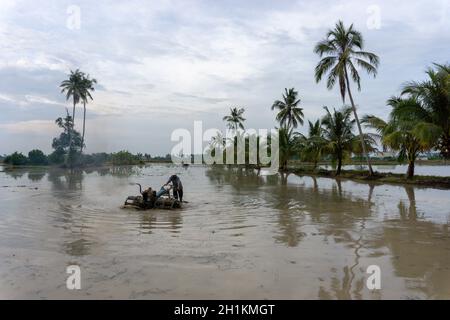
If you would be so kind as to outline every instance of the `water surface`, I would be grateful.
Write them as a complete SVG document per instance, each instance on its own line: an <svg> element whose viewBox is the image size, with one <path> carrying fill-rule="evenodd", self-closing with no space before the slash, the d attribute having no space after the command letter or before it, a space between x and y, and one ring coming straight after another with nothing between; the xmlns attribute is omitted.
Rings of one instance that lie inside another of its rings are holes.
<svg viewBox="0 0 450 320"><path fill-rule="evenodd" d="M434 165L420 164L415 164L415 175L432 176L443 176L450 177L450 165L442 165L438 164ZM404 164L400 164L390 165L382 164L384 165L372 165L374 171L382 173L393 173L406 174L408 165ZM344 165L341 169L348 170L367 170L367 165ZM329 170L334 170L335 168L330 165L322 165L321 168Z"/></svg>
<svg viewBox="0 0 450 320"><path fill-rule="evenodd" d="M186 169L170 165L153 165L145 167L124 167L75 172L55 169L5 170L0 173L0 298L126 298L165 299L169 298L214 299L218 298L295 299L422 299L450 298L450 190L366 184L322 178L299 177L294 175L261 176L256 171L192 166ZM172 211L155 210L146 212L122 209L121 205L127 195L136 194L137 188L129 183L138 182L147 186L160 187L173 172L179 174L184 184L186 204L183 209ZM66 267L73 264L80 265L82 273L82 290L66 290ZM368 265L378 265L382 269L381 290L370 291L366 286Z"/></svg>

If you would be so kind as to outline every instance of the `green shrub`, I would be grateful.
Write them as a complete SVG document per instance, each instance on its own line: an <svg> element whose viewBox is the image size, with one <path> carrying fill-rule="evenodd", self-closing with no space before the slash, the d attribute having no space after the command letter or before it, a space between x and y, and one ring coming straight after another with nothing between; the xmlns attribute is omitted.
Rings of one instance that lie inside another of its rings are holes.
<svg viewBox="0 0 450 320"><path fill-rule="evenodd" d="M48 163L48 159L46 155L40 150L38 149L34 149L29 152L28 155L29 164L34 165L47 165Z"/></svg>
<svg viewBox="0 0 450 320"><path fill-rule="evenodd" d="M140 162L140 158L127 151L119 151L119 152L111 154L111 161L113 165L128 165L139 164Z"/></svg>
<svg viewBox="0 0 450 320"><path fill-rule="evenodd" d="M48 159L51 164L63 164L65 160L65 150L61 148L58 148L48 156Z"/></svg>
<svg viewBox="0 0 450 320"><path fill-rule="evenodd" d="M4 162L4 163L14 165L26 165L28 162L28 158L24 155L22 153L14 152L14 153L5 157Z"/></svg>

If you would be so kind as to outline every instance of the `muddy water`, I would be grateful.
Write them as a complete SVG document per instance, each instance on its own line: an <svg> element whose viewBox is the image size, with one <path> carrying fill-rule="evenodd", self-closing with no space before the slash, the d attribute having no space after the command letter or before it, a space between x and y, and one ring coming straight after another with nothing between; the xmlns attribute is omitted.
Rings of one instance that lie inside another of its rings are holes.
<svg viewBox="0 0 450 320"><path fill-rule="evenodd" d="M156 165L145 167L126 167L70 173L62 170L6 170L0 173L0 298L126 298L149 299L188 298L367 299L424 299L450 298L450 191L386 185L374 185L297 176L263 176L254 172L190 166L186 169L173 166ZM171 173L178 173L184 183L186 204L183 209L174 211L139 211L120 209L126 195L136 194L137 188L129 183L136 182L156 187L162 185ZM67 290L66 285L66 266L75 264L81 267L81 290ZM381 289L371 291L366 286L368 265L378 265L381 270Z"/></svg>

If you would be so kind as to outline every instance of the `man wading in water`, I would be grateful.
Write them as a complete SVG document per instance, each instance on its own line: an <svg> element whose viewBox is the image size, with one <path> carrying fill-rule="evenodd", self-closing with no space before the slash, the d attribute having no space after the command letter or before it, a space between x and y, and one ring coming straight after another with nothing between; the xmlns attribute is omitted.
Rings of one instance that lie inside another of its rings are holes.
<svg viewBox="0 0 450 320"><path fill-rule="evenodd" d="M176 175L172 175L169 179L165 185L169 184L171 181L173 188L173 194L174 198L178 200L179 198L180 202L182 202L183 194L183 187L180 178Z"/></svg>

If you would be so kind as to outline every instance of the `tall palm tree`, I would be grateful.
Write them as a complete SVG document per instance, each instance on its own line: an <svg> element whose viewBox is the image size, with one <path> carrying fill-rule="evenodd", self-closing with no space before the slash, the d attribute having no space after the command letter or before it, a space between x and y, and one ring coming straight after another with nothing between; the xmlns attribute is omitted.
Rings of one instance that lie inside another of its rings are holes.
<svg viewBox="0 0 450 320"><path fill-rule="evenodd" d="M329 107L324 107L326 113L321 122L322 124L323 136L326 142L325 148L331 155L333 160L337 162L337 166L336 175L340 175L342 164L344 157L352 152L355 141L357 138L352 132L355 121L351 119L352 108L344 107L342 110L336 111L335 108L332 114L328 108Z"/></svg>
<svg viewBox="0 0 450 320"><path fill-rule="evenodd" d="M75 107L82 97L83 93L84 83L84 73L77 69L74 71L70 71L69 79L62 81L60 85L61 92L66 94L66 100L73 99L73 109L72 116L73 122L75 119Z"/></svg>
<svg viewBox="0 0 450 320"><path fill-rule="evenodd" d="M428 68L426 72L428 79L424 81L418 82L413 81L405 84L402 90L402 94L417 99L420 103L405 105L410 108L408 111L416 114L426 121L434 124L440 127L442 131L437 147L441 152L443 157L450 160L450 64L442 65L434 64L435 68Z"/></svg>
<svg viewBox="0 0 450 320"><path fill-rule="evenodd" d="M75 121L75 109L76 105L80 100L82 96L83 88L84 84L83 83L84 73L77 69L74 71L70 71L69 79L62 81L60 85L61 93L66 93L66 100L72 98L73 102L72 122L72 126L74 127ZM73 127L68 132L70 144L70 149L72 146L72 135Z"/></svg>
<svg viewBox="0 0 450 320"><path fill-rule="evenodd" d="M296 128L299 124L303 125L303 109L299 105L301 100L298 97L298 92L293 88L288 89L286 87L283 96L283 100L276 100L273 104L271 110L278 109L279 111L276 117L282 127L286 126L289 128Z"/></svg>
<svg viewBox="0 0 450 320"><path fill-rule="evenodd" d="M94 86L97 82L97 80L93 78L91 79L89 75L84 76L83 74L82 82L83 86L82 87L82 91L80 92L81 96L81 99L83 103L83 117L82 138L82 143L80 153L82 153L84 145L85 130L86 110L86 103L87 105L89 99L93 100L91 93L95 90Z"/></svg>
<svg viewBox="0 0 450 320"><path fill-rule="evenodd" d="M222 120L227 122L227 124L228 128L234 130L235 132L239 129L237 128L244 129L244 127L243 122L247 119L243 118L243 114L246 110L244 108L240 108L234 107L235 108L230 108L230 115L224 116Z"/></svg>
<svg viewBox="0 0 450 320"><path fill-rule="evenodd" d="M414 98L403 99L395 97L388 100L388 105L392 107L388 122L374 116L364 116L362 122L368 126L377 130L384 148L389 148L393 150L399 151L399 161L407 160L408 166L406 177L413 178L414 174L415 161L419 153L426 151L433 147L440 135L441 131L438 126L425 121L420 115L411 112L408 110L420 108L420 102Z"/></svg>
<svg viewBox="0 0 450 320"><path fill-rule="evenodd" d="M327 88L331 90L338 80L339 84L341 97L344 102L347 94L350 100L352 108L359 132L363 153L367 160L370 175L373 174L370 158L365 147L364 138L363 134L350 87L349 74L357 86L358 90L361 90L360 80L360 76L356 67L357 66L376 77L379 60L377 55L363 50L364 44L363 37L361 33L354 29L353 24L348 28L345 27L342 21L338 21L334 28L328 31L325 39L319 42L315 47L314 51L322 58L315 69L315 79L318 83L326 73L328 73L327 82Z"/></svg>

